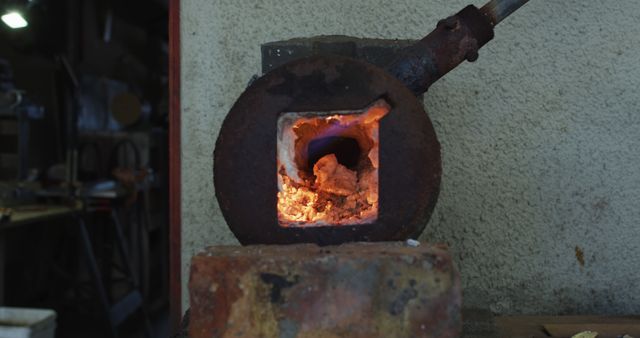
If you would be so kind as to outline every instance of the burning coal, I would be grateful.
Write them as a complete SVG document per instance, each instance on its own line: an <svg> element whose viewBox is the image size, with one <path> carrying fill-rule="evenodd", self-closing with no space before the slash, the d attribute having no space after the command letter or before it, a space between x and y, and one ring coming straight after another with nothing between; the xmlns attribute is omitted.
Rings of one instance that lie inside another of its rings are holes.
<svg viewBox="0 0 640 338"><path fill-rule="evenodd" d="M337 111L323 113L293 112L283 113L278 120L277 163L277 173L279 190L277 203L279 224L284 227L335 226L371 223L377 219L378 213L379 122L390 110L390 106L383 100L378 100L363 110Z"/></svg>

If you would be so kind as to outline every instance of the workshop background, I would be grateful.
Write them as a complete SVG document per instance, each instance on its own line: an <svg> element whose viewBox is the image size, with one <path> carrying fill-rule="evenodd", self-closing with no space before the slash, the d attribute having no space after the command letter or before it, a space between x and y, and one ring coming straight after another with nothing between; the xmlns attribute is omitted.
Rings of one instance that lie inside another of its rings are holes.
<svg viewBox="0 0 640 338"><path fill-rule="evenodd" d="M0 0L0 173L0 336L5 336L8 326L28 323L14 318L35 318L40 328L54 326L58 337L111 337L115 331L122 337L159 337L168 335L168 37L168 0L62 0ZM22 308L43 310L30 312Z"/></svg>
<svg viewBox="0 0 640 338"><path fill-rule="evenodd" d="M464 63L435 84L425 96L425 104L442 145L443 175L440 197L433 216L420 241L449 243L462 275L465 307L484 308L500 314L624 314L640 312L640 205L640 62L640 2L635 0L603 1L592 0L542 1L533 0L496 28L496 37L482 49L476 63ZM260 44L292 38L335 34L375 38L421 39L442 19L471 3L481 7L483 1L381 0L324 1L298 0L239 1L235 0L197 0L181 2L182 206L182 256L183 310L188 307L187 287L190 256L209 245L237 243L225 223L215 199L212 178L212 153L217 133L227 112L255 74L260 74Z"/></svg>

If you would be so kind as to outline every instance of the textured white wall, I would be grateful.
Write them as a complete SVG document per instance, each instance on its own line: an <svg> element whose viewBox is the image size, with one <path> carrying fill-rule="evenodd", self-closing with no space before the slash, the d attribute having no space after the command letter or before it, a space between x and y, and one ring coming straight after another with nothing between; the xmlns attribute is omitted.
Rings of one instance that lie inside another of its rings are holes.
<svg viewBox="0 0 640 338"><path fill-rule="evenodd" d="M640 313L640 0L583 0L549 1L533 0L496 28L496 38L481 50L479 60L473 64L465 63L432 87L425 101L442 145L444 172L439 202L422 240L447 242L454 249L463 278L466 306L488 307L498 313ZM182 95L183 281L187 283L189 257L208 244L237 243L225 224L215 199L212 178L212 150L223 118L252 75L260 73L260 44L271 41L324 34L341 34L361 37L418 39L432 30L438 20L463 8L469 1L403 0L266 0L181 0L182 63ZM577 259L577 251L583 252L584 266Z"/></svg>

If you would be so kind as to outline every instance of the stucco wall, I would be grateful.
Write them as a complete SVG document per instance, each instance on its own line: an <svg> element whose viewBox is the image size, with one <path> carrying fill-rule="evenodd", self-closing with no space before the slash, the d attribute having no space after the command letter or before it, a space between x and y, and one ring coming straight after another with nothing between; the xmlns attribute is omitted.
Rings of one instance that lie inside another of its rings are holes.
<svg viewBox="0 0 640 338"><path fill-rule="evenodd" d="M444 172L440 199L422 240L448 242L454 251L463 277L467 306L488 307L498 313L640 313L640 0L571 0L567 1L532 1L496 28L496 38L481 50L479 60L472 64L466 62L432 87L424 100L442 145ZM260 73L260 43L302 36L333 34L380 38L419 38L429 32L440 19L463 8L469 1L403 0L320 0L181 0L182 63L182 212L183 280L186 285L189 257L208 244L237 243L224 222L215 199L212 180L212 150L223 118L252 75Z"/></svg>

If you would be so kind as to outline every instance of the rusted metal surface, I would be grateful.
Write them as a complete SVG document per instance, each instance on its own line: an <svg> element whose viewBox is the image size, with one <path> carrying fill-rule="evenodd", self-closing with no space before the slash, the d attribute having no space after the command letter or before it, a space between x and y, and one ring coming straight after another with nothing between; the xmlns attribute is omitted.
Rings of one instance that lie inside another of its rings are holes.
<svg viewBox="0 0 640 338"><path fill-rule="evenodd" d="M225 119L217 141L214 156L214 179L216 195L224 217L236 237L244 244L282 244L308 242L325 245L356 241L401 240L419 235L425 227L437 200L441 175L440 147L432 125L420 101L403 84L383 70L368 63L341 57L311 57L289 63L272 71L255 81L239 98ZM306 228L279 227L277 212L276 136L278 116L283 112L328 111L364 108L383 97L393 108L380 122L379 212L377 220L371 224Z"/></svg>
<svg viewBox="0 0 640 338"><path fill-rule="evenodd" d="M480 9L481 12L488 16L493 26L497 25L499 23L519 8L528 2L530 0L491 0Z"/></svg>
<svg viewBox="0 0 640 338"><path fill-rule="evenodd" d="M417 95L424 93L432 84L465 60L472 62L478 58L478 50L494 37L492 25L488 18L474 6L468 6L455 15L438 22L436 29L417 43L401 52L397 57L386 69L391 74L402 82Z"/></svg>
<svg viewBox="0 0 640 338"><path fill-rule="evenodd" d="M443 338L459 336L461 328L461 293L459 276L446 249L430 246L409 247L401 243L352 243L340 246L320 247L313 245L269 246L264 245L244 247L230 246L212 247L192 259L190 283L190 302L189 337L194 338L231 337L368 337L436 337Z"/></svg>
<svg viewBox="0 0 640 338"><path fill-rule="evenodd" d="M321 55L335 55L353 58L373 64L380 67L384 67L394 60L398 53L405 48L417 42L417 40L384 39L361 38L339 35L323 35L305 38L296 38L287 40L270 42L261 45L262 65L262 72L266 73L286 63L305 57Z"/></svg>

